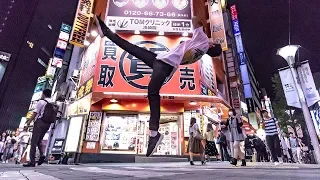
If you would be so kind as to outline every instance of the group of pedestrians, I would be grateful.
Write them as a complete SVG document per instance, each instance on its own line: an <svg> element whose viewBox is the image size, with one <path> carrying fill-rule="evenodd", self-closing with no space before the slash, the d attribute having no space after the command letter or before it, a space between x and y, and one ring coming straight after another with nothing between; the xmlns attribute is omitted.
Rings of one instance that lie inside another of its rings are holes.
<svg viewBox="0 0 320 180"><path fill-rule="evenodd" d="M2 160L2 163L9 163L9 161L14 160L16 164L20 164L23 154L26 148L30 137L30 133L27 131L27 127L26 127L21 131L14 131L8 134L6 132L2 133L2 134L0 138L0 160Z"/></svg>

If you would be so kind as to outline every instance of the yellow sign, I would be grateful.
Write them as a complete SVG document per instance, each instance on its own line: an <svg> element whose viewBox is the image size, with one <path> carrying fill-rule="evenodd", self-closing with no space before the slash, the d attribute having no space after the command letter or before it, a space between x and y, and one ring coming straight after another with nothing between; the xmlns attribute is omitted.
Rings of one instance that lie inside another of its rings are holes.
<svg viewBox="0 0 320 180"><path fill-rule="evenodd" d="M93 78L90 79L81 86L80 85L79 89L77 93L77 96L78 100L83 98L85 96L91 93L92 92Z"/></svg>
<svg viewBox="0 0 320 180"><path fill-rule="evenodd" d="M75 18L71 35L69 42L74 45L77 46L83 47L84 46L84 42L86 38L87 33L89 26L92 8L93 8L93 1L95 0L79 0L79 1Z"/></svg>

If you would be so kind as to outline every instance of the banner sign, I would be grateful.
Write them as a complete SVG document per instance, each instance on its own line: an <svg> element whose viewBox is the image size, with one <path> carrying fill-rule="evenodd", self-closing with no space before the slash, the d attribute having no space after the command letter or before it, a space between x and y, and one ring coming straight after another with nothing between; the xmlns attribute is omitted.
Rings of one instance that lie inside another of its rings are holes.
<svg viewBox="0 0 320 180"><path fill-rule="evenodd" d="M64 143L65 143L65 139L61 138L59 138L55 139L55 140L51 150L51 154L59 154L63 153Z"/></svg>
<svg viewBox="0 0 320 180"><path fill-rule="evenodd" d="M64 24L61 25L60 33L58 41L56 45L56 47L53 54L53 58L51 61L51 65L55 67L61 68L62 67L64 55L67 47L69 36L70 36L71 26Z"/></svg>
<svg viewBox="0 0 320 180"><path fill-rule="evenodd" d="M242 80L247 80L243 82L243 85L246 87L244 93L245 94L245 98L252 98L252 92L250 83L249 78L248 70L247 68L246 61L247 61L243 46L243 44L241 35L240 28L238 20L238 15L236 7L236 5L231 5L230 8L232 20L233 27L236 44L237 48L238 58L239 58L241 74Z"/></svg>
<svg viewBox="0 0 320 180"><path fill-rule="evenodd" d="M0 51L0 60L5 61L9 61L11 56L11 54L9 53L5 53L7 52Z"/></svg>
<svg viewBox="0 0 320 180"><path fill-rule="evenodd" d="M90 112L88 126L87 125L86 137L85 141L91 141L98 142L99 140L100 131L102 116L102 112Z"/></svg>
<svg viewBox="0 0 320 180"><path fill-rule="evenodd" d="M307 63L303 63L299 68L298 66L298 72L300 80L301 87L308 105L309 107L313 105L320 100L319 93L316 88L312 73L308 61Z"/></svg>
<svg viewBox="0 0 320 180"><path fill-rule="evenodd" d="M221 44L221 46L223 50L227 50L228 48L226 38L224 23L222 10L221 1L222 0L208 0L208 6L209 18L211 30L211 36L213 40L213 42L217 44Z"/></svg>
<svg viewBox="0 0 320 180"><path fill-rule="evenodd" d="M79 88L77 94L77 98L80 99L89 94L92 92L93 81L93 77L90 79L82 85Z"/></svg>
<svg viewBox="0 0 320 180"><path fill-rule="evenodd" d="M166 32L192 32L192 25L191 20L192 16L191 7L191 0L109 0L108 8L106 16L106 23L111 29L120 30L128 30L133 31L137 30L142 31L153 31L157 32L161 31Z"/></svg>
<svg viewBox="0 0 320 180"><path fill-rule="evenodd" d="M93 1L95 0L79 0L79 1L72 30L71 35L71 37L69 41L72 44L76 46L84 47L84 42L86 38L87 33L89 26L91 14L93 6Z"/></svg>
<svg viewBox="0 0 320 180"><path fill-rule="evenodd" d="M211 91L215 91L215 74L214 70L213 61L211 57L205 54L200 60L200 74L201 82L203 82Z"/></svg>
<svg viewBox="0 0 320 180"><path fill-rule="evenodd" d="M152 72L152 69L140 60L125 51L106 38L101 41L101 45L95 72L93 90L95 92L119 92L142 93L146 93ZM197 94L200 95L200 72L198 62L187 66L179 66L173 76L167 78L162 88L160 93L171 94L189 94L193 95ZM179 36L173 36L167 37L163 36L139 35L121 34L121 37L138 46L143 47L157 54L162 52L166 52L175 47L183 40L190 39Z"/></svg>
<svg viewBox="0 0 320 180"><path fill-rule="evenodd" d="M79 84L82 85L95 75L94 74L94 73L96 65L97 56L99 51L101 38L102 37L98 36L97 37L94 42L90 44L90 45L86 50L83 56L82 61L81 69L80 82Z"/></svg>
<svg viewBox="0 0 320 180"><path fill-rule="evenodd" d="M281 80L281 81L285 95L287 102L288 106L297 107L297 108L301 108L300 102L299 99L298 92L295 86L293 76L292 78L291 70L289 69L286 69L279 71L280 76Z"/></svg>

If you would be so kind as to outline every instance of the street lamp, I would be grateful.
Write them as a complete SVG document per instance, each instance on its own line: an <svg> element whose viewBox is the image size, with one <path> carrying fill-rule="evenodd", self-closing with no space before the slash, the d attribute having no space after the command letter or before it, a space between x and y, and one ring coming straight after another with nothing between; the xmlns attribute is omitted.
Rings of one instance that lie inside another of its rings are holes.
<svg viewBox="0 0 320 180"><path fill-rule="evenodd" d="M302 46L296 45L288 45L284 47L279 49L278 48L277 55L278 55L284 58L287 62L289 66L293 80L294 80L294 84L297 91L300 103L304 117L308 130L314 150L315 158L317 163L319 164L320 162L320 149L318 139L313 123L307 103L300 84L299 75L296 70L294 66L295 64L295 57L297 50Z"/></svg>

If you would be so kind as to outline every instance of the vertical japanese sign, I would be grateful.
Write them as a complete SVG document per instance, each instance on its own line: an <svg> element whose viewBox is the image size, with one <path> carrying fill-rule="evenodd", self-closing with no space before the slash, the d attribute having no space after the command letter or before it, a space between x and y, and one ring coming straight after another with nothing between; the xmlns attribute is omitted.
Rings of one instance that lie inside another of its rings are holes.
<svg viewBox="0 0 320 180"><path fill-rule="evenodd" d="M81 72L80 81L80 85L82 85L94 76L95 67L96 67L97 56L99 51L101 38L102 37L98 36L93 43L91 43L89 47L86 50L82 58Z"/></svg>
<svg viewBox="0 0 320 180"><path fill-rule="evenodd" d="M315 84L310 67L308 62L305 62L307 63L303 63L298 69L298 72L300 80L300 81L305 98L309 107L313 105L320 100L319 93L316 88Z"/></svg>
<svg viewBox="0 0 320 180"><path fill-rule="evenodd" d="M106 16L106 22L109 27L118 30L130 30L149 31L153 31L160 32L158 31L169 32L191 32L192 30L191 18L192 14L191 9L191 0L109 0L108 8Z"/></svg>
<svg viewBox="0 0 320 180"><path fill-rule="evenodd" d="M285 69L280 71L279 72L280 76L282 85L283 87L284 92L287 102L288 106L292 106L294 107L301 108L300 102L299 100L298 91L295 86L294 81L295 81L292 76L290 69Z"/></svg>
<svg viewBox="0 0 320 180"><path fill-rule="evenodd" d="M232 20L233 27L235 39L237 47L237 50L238 58L240 62L240 67L241 75L243 82L245 98L252 98L252 91L249 79L248 69L247 67L245 51L244 51L242 39L240 29L238 18L238 14L237 12L236 5L231 5L230 8Z"/></svg>
<svg viewBox="0 0 320 180"><path fill-rule="evenodd" d="M87 128L86 137L86 141L92 141L96 142L99 141L100 134L100 130L102 117L102 112L90 112L88 124Z"/></svg>
<svg viewBox="0 0 320 180"><path fill-rule="evenodd" d="M62 66L64 56L68 43L68 42L70 35L71 30L71 26L64 24L62 24L60 31L59 38L56 47L54 51L53 58L51 62L51 65L55 67L61 68Z"/></svg>
<svg viewBox="0 0 320 180"><path fill-rule="evenodd" d="M148 85L152 74L152 69L140 60L120 48L108 39L106 38L101 41L101 45L97 63L97 68L95 72L93 90L95 92L119 92L142 93L147 92ZM195 63L187 66L180 66L172 77L167 78L161 90L161 94L200 94L199 63ZM179 37L152 36L148 35L141 36L137 35L121 34L122 37L138 46L145 48L157 54L162 52L166 52L180 43L185 38Z"/></svg>
<svg viewBox="0 0 320 180"><path fill-rule="evenodd" d="M221 2L221 0L208 0L208 5L209 19L210 23L211 31L212 38L214 43L219 44L221 44L221 46L223 50L227 50L228 49L227 44L225 30L223 16Z"/></svg>
<svg viewBox="0 0 320 180"><path fill-rule="evenodd" d="M79 0L79 1L75 17L70 39L69 42L74 45L77 46L83 47L84 46L84 42L86 38L87 33L89 26L92 8L93 8L93 4L94 0Z"/></svg>
<svg viewBox="0 0 320 180"><path fill-rule="evenodd" d="M215 89L215 75L214 71L213 62L211 57L205 54L200 60L200 73L202 88L202 94L204 95L208 95L212 96L214 95L213 92ZM213 93L210 93L211 92Z"/></svg>

